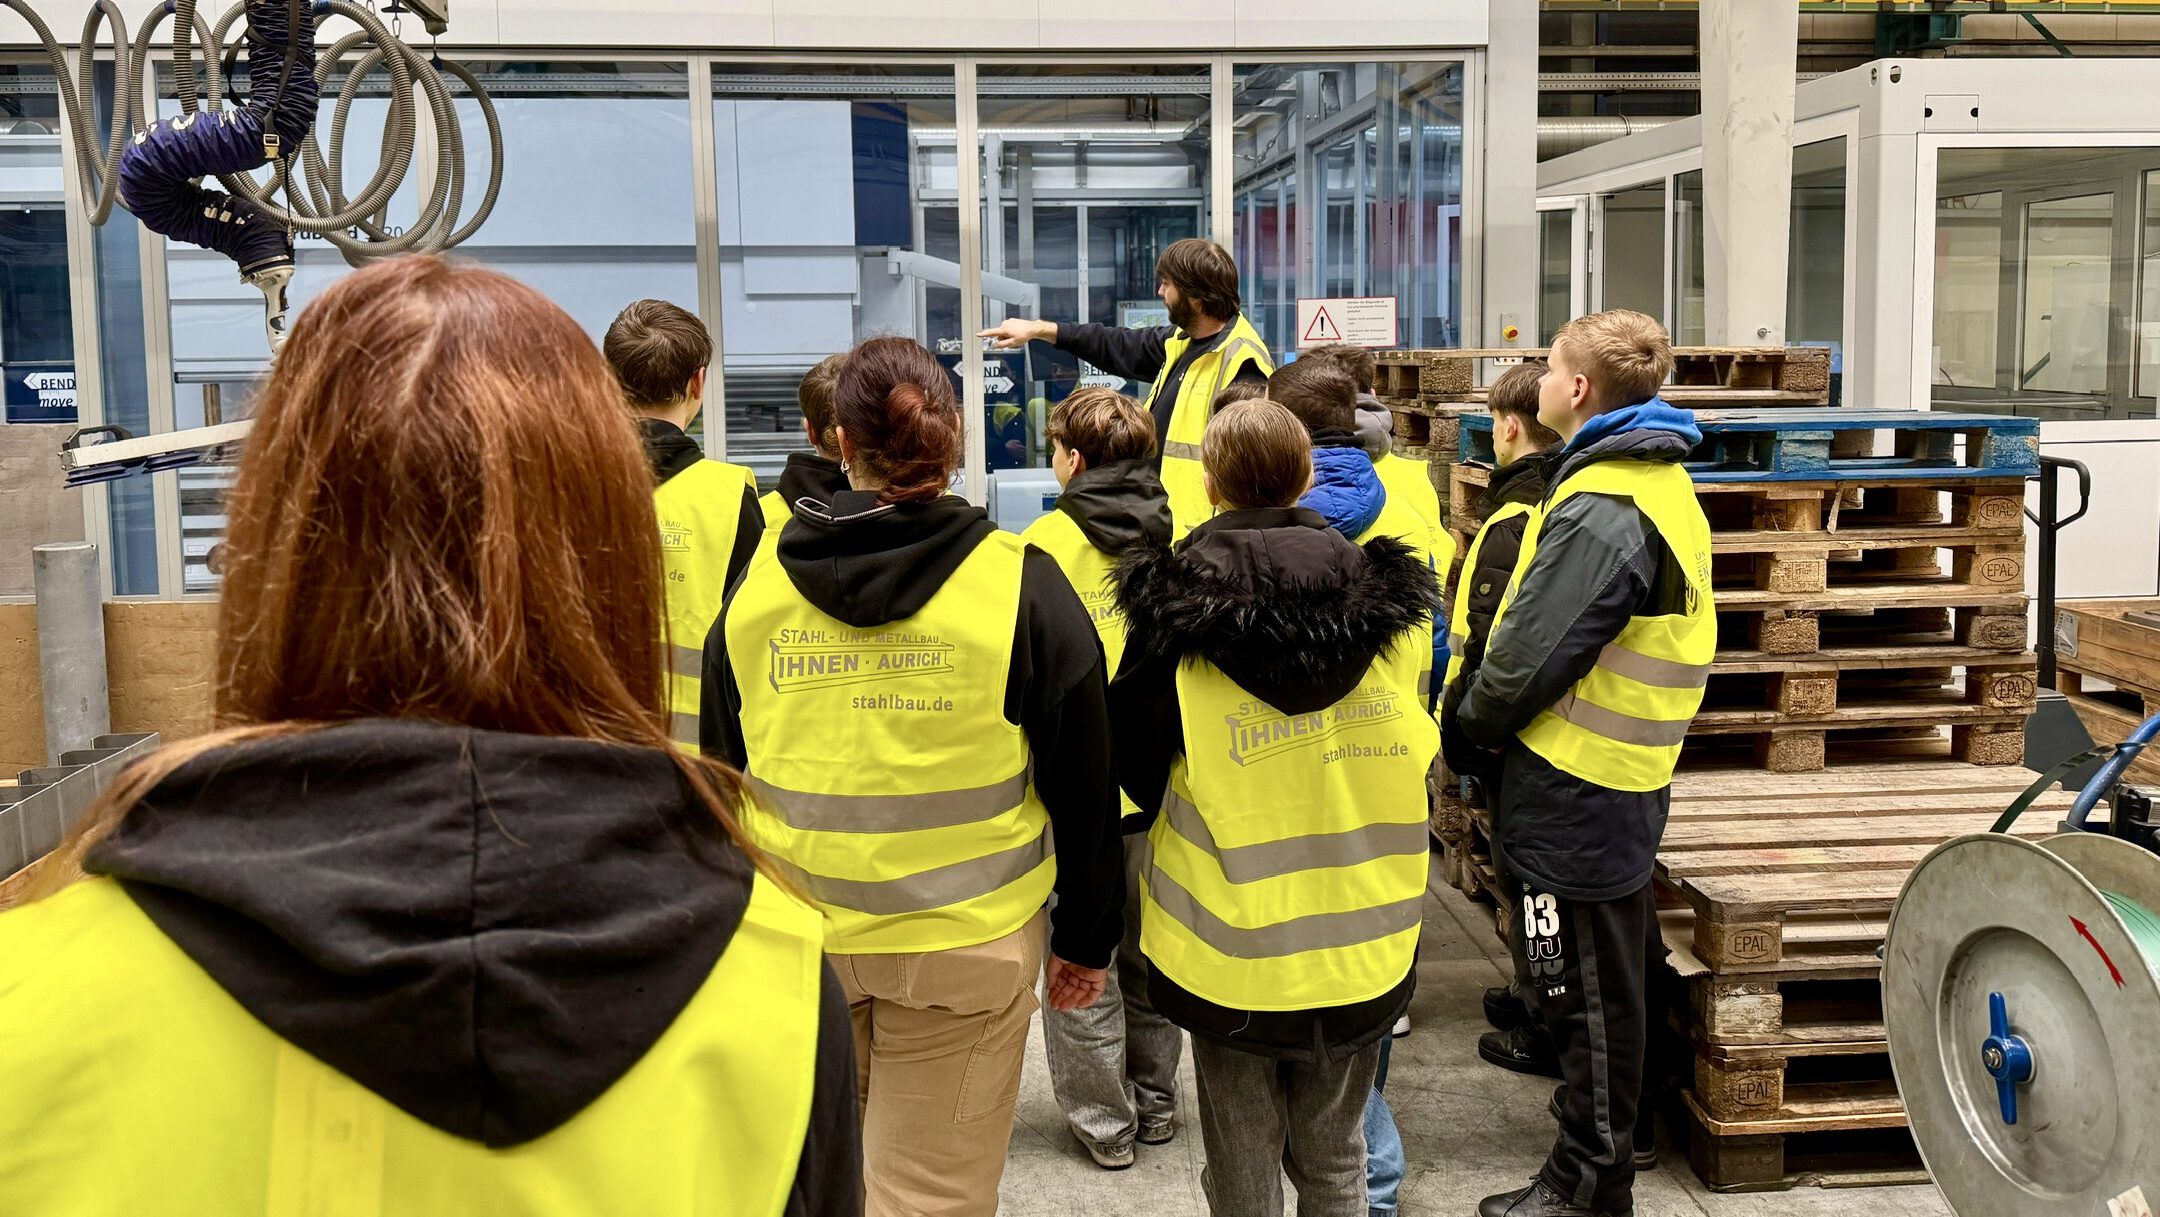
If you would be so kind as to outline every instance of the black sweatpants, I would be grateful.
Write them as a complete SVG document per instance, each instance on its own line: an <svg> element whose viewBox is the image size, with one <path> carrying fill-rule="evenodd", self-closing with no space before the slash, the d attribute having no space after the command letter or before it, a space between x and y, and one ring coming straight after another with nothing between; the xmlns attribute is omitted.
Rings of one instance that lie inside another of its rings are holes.
<svg viewBox="0 0 2160 1217"><path fill-rule="evenodd" d="M1577 901L1546 893L1524 880L1511 937L1527 972L1525 996L1532 1012L1552 1035L1560 1060L1564 1086L1559 1133L1541 1177L1570 1202L1600 1211L1626 1211L1632 1207L1633 1154L1644 1081L1646 1046L1650 1031L1646 984L1652 961L1662 956L1653 884L1647 883L1635 894L1609 901Z"/></svg>

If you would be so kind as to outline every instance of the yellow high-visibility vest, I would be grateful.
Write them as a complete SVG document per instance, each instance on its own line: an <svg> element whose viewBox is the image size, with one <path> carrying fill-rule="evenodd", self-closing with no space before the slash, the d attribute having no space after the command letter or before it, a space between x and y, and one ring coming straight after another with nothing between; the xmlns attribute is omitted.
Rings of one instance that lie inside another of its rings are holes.
<svg viewBox="0 0 2160 1217"><path fill-rule="evenodd" d="M1233 1009L1268 1011L1313 1009L1372 1000L1400 983L1413 965L1427 877L1428 823L1425 778L1438 748L1438 729L1415 690L1430 664L1430 627L1390 648L1349 696L1318 712L1288 716L1254 697L1205 661L1182 664L1176 676L1184 742L1150 838L1150 859L1143 871L1142 951L1163 975L1201 998Z"/></svg>
<svg viewBox="0 0 2160 1217"><path fill-rule="evenodd" d="M776 488L760 497L760 505L766 531L778 531L791 517L791 509Z"/></svg>
<svg viewBox="0 0 2160 1217"><path fill-rule="evenodd" d="M1592 670L1518 735L1524 744L1550 764L1576 777L1617 791L1650 792L1669 784L1690 724L1700 705L1716 648L1716 621L1712 587L1710 530L1685 468L1673 464L1619 459L1596 462L1565 478L1527 525L1514 575L1491 628L1496 640L1526 572L1531 568L1544 524L1560 504L1576 494L1593 493L1631 500L1650 520L1679 561L1687 586L1687 605L1682 613L1634 618L1600 654Z"/></svg>
<svg viewBox="0 0 2160 1217"><path fill-rule="evenodd" d="M817 914L769 882L755 880L743 922L700 989L640 1060L569 1122L529 1142L495 1149L428 1125L282 1038L251 1015L147 917L114 879L96 878L0 916L0 1070L10 1098L0 1104L0 1194L9 1217L143 1217L203 1214L315 1214L324 1217L384 1217L446 1213L562 1217L617 1213L779 1217L793 1185L812 1106L822 962Z"/></svg>
<svg viewBox="0 0 2160 1217"><path fill-rule="evenodd" d="M1385 490L1390 503L1398 503L1414 513L1434 535L1449 538L1449 548L1452 553L1452 539L1446 531L1440 508L1438 494L1425 463L1389 452L1373 460L1374 468ZM1447 571L1444 564L1441 569L1443 579Z"/></svg>
<svg viewBox="0 0 2160 1217"><path fill-rule="evenodd" d="M745 489L754 489L754 475L744 467L703 458L660 485L655 492L664 566L669 666L668 696L671 715L670 734L679 747L694 753L698 750L703 647L708 633L718 615L725 596L728 565L736 544Z"/></svg>
<svg viewBox="0 0 2160 1217"><path fill-rule="evenodd" d="M1451 686L1460 676L1469 639L1469 602L1474 591L1481 595L1490 590L1488 585L1472 586L1478 576L1477 565L1488 533L1495 523L1517 516L1532 514L1535 510L1534 505L1512 501L1501 504L1480 527L1466 551L1460 579L1452 603L1448 643L1450 651L1443 687ZM1516 570L1521 570L1523 551L1518 550ZM1495 576L1483 576L1489 580Z"/></svg>
<svg viewBox="0 0 2160 1217"><path fill-rule="evenodd" d="M1033 790L1029 741L1003 714L1019 608L1023 544L1016 535L996 531L981 541L925 606L911 617L863 630L825 614L799 592L777 560L777 534L767 533L722 622L738 690L753 805L742 813L748 834L784 864L827 913L829 951L845 954L937 951L987 942L1018 930L1048 900L1055 874L1046 810Z"/></svg>
<svg viewBox="0 0 2160 1217"><path fill-rule="evenodd" d="M1173 539L1183 536L1211 516L1201 462L1201 443L1215 396L1248 365L1258 366L1264 374L1272 375L1274 366L1264 341L1241 312L1217 347L1196 357L1183 376L1162 443L1161 479L1169 497L1173 520ZM1180 329L1166 342L1163 366L1151 390L1147 405L1151 411L1171 372L1193 340Z"/></svg>
<svg viewBox="0 0 2160 1217"><path fill-rule="evenodd" d="M1021 535L1021 539L1048 554L1058 565L1081 600L1095 626L1104 651L1107 677L1115 677L1121 662L1127 634L1127 624L1110 579L1117 559L1096 547L1073 519L1057 509L1038 518ZM1120 791L1122 817L1137 814L1141 809Z"/></svg>

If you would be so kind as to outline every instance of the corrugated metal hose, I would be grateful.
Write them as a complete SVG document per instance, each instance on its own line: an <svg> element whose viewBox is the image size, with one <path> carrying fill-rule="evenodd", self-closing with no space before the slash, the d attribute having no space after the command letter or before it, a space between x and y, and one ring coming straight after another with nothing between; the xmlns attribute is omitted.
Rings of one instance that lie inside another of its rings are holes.
<svg viewBox="0 0 2160 1217"><path fill-rule="evenodd" d="M298 150L301 169L295 189L289 154L274 162L266 183L245 172L218 176L226 190L254 201L271 220L294 231L321 235L351 263L408 252L437 252L461 244L489 217L500 191L504 148L495 106L475 76L461 64L423 53L395 36L374 12L349 0L311 0L316 14L346 17L358 27L321 53L314 70L325 81L345 57L365 46L331 102L327 159L318 140L319 122ZM168 18L175 21L173 59L176 90L183 113L198 112L196 46L205 53L200 76L211 114L223 108L226 85L226 41L246 9L235 2L213 25L204 24L194 0L166 0L130 38L116 0L96 0L86 17L72 74L64 50L29 0L0 0L28 21L52 68L91 223L104 224L119 198L119 161L132 136L146 127L140 84L154 34ZM377 170L355 197L345 192L343 165L346 124L363 82L380 66L391 80ZM427 101L435 139L434 180L417 218L400 233L390 233L385 208L412 168L418 129L415 85ZM457 78L476 102L488 133L490 164L487 184L470 218L461 223L467 175L465 139L446 75ZM109 25L115 43L116 101L102 151L93 140L98 38ZM281 190L290 205L279 207L272 200Z"/></svg>

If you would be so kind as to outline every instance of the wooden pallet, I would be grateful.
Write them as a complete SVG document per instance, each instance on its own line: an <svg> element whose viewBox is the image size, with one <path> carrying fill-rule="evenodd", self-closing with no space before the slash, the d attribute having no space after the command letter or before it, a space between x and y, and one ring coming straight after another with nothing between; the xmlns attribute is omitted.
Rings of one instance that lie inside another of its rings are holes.
<svg viewBox="0 0 2160 1217"><path fill-rule="evenodd" d="M1683 772L1675 778L1672 810L1655 867L1663 891L1685 902L1694 914L1690 949L1713 972L1763 970L1784 960L1789 929L1815 953L1869 951L1879 944L1887 916L1910 870L1934 847L1956 836L1986 830L2032 777L2024 770L1921 763L1842 766L1806 776L1751 772ZM2048 836L2073 797L2059 789L2044 795L2015 827L2020 836Z"/></svg>
<svg viewBox="0 0 2160 1217"><path fill-rule="evenodd" d="M1785 1107L1756 1119L1730 1122L1711 1117L1694 1091L1684 1095L1690 1119L1689 1160L1692 1170L1715 1192L1771 1191L1809 1185L1842 1187L1924 1183L1928 1181L1891 1082L1805 1086L1788 1091Z"/></svg>
<svg viewBox="0 0 2160 1217"><path fill-rule="evenodd" d="M1803 405L1827 405L1830 379L1829 350L1821 347L1674 347L1674 372L1663 395L1675 404L1695 399ZM1515 363L1548 355L1547 350L1495 349L1469 350L1446 349L1375 351L1378 368L1376 391L1381 397L1482 403L1486 390L1478 384L1479 363L1500 358Z"/></svg>
<svg viewBox="0 0 2160 1217"><path fill-rule="evenodd" d="M1872 481L1971 480L1976 477L2022 479L2038 472L2038 420L2009 416L1902 410L1858 410L1775 409L1769 410L1700 410L1695 417L1704 437L1684 463L1695 483L1868 479ZM1493 465L1492 417L1489 413L1462 415L1458 427L1458 461Z"/></svg>
<svg viewBox="0 0 2160 1217"><path fill-rule="evenodd" d="M2058 669L2058 684L2066 699L2096 744L2116 743L2127 739L2152 711L2146 709L2142 696L2135 692L2093 689L2075 672ZM2160 755L2142 754L2131 762L2127 772L2132 782L2160 785ZM2159 745L2147 752L2160 752Z"/></svg>
<svg viewBox="0 0 2160 1217"><path fill-rule="evenodd" d="M2121 687L2141 691L2160 691L2160 598L2068 602L2057 605L2054 629L2059 662L2067 668Z"/></svg>
<svg viewBox="0 0 2160 1217"><path fill-rule="evenodd" d="M1800 1027L1799 1032L1813 1036L1784 1043L1749 1045L1702 1044L1695 1057L1694 1092L1704 1112L1714 1120L1737 1123L1770 1117L1786 1110L1788 1096L1826 1085L1890 1083L1895 1092L1883 1029L1878 1025Z"/></svg>

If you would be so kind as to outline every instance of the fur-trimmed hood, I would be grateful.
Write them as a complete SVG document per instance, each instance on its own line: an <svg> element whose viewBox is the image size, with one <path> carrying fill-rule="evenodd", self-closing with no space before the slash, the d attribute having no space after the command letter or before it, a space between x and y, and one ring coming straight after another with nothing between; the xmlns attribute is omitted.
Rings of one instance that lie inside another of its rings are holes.
<svg viewBox="0 0 2160 1217"><path fill-rule="evenodd" d="M1342 538L1317 512L1301 508L1230 511L1202 525L1174 549L1134 550L1119 563L1113 581L1128 624L1128 662L1205 659L1247 691L1283 713L1307 713L1332 704L1353 690L1374 662L1420 625L1430 623L1441 599L1432 571L1406 545L1382 536L1360 546Z"/></svg>

